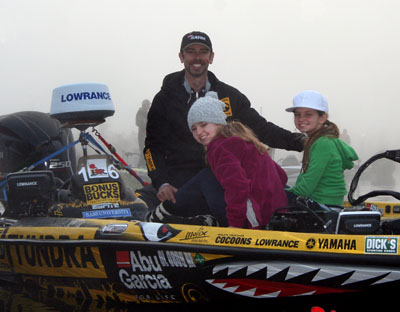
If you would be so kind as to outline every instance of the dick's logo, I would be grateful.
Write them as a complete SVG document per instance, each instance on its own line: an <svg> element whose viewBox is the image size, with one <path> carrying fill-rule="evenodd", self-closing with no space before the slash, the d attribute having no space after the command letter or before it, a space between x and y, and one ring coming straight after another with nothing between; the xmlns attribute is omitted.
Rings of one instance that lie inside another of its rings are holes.
<svg viewBox="0 0 400 312"><path fill-rule="evenodd" d="M365 244L365 252L368 253L384 253L397 254L398 250L398 238L396 237L366 237Z"/></svg>

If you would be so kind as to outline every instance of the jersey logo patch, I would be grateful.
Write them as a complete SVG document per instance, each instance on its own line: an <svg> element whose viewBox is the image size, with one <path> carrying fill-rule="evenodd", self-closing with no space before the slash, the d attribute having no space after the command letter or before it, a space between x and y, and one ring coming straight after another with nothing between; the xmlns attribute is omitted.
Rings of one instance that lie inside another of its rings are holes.
<svg viewBox="0 0 400 312"><path fill-rule="evenodd" d="M147 166L149 172L155 170L156 168L154 163L152 157L150 150L151 149L147 149L144 156L145 156L145 158Z"/></svg>
<svg viewBox="0 0 400 312"><path fill-rule="evenodd" d="M219 100L222 101L225 105L224 113L225 113L227 117L231 117L232 115L232 110L229 97L225 97L225 98Z"/></svg>

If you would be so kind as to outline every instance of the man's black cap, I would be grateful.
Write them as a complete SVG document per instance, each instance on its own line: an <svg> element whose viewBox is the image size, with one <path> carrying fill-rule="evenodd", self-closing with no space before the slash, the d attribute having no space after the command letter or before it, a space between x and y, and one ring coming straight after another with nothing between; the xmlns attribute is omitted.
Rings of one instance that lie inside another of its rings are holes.
<svg viewBox="0 0 400 312"><path fill-rule="evenodd" d="M212 44L210 39L208 35L202 32L197 31L193 31L183 36L181 46L181 53L188 46L192 44L201 44L205 46L210 49L211 52L212 50Z"/></svg>

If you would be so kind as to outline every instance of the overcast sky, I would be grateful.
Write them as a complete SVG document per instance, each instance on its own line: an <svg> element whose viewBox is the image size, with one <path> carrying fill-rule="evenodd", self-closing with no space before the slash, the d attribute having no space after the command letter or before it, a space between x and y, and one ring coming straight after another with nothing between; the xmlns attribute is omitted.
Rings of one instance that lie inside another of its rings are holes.
<svg viewBox="0 0 400 312"><path fill-rule="evenodd" d="M102 82L108 85L117 112L100 128L106 138L118 140L121 149L136 149L134 117L143 99L152 99L160 88L163 77L170 72L183 69L178 57L181 38L187 32L198 30L208 33L213 43L215 54L214 63L209 67L221 80L234 86L247 95L253 106L269 120L287 129L294 130L292 115L283 110L291 104L293 96L304 89L315 89L327 97L330 108L330 119L349 134L353 146L363 160L383 150L400 148L399 96L400 50L400 1L392 0L142 0L0 0L0 91L1 115L24 110L34 110L49 112L52 90L63 84L90 81Z"/></svg>

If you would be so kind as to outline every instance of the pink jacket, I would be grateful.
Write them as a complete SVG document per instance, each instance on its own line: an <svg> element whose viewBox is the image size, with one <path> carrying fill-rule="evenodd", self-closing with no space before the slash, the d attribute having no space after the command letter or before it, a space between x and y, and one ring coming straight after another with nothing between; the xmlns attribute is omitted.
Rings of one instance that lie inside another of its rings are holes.
<svg viewBox="0 0 400 312"><path fill-rule="evenodd" d="M268 154L260 155L253 143L246 142L237 136L227 138L219 136L208 145L207 159L211 169L225 191L226 213L229 225L236 227L244 227L247 219L249 228L260 228L267 225L272 214L277 208L287 205L287 198L284 190L284 186L287 181L287 176L283 169L271 159Z"/></svg>

